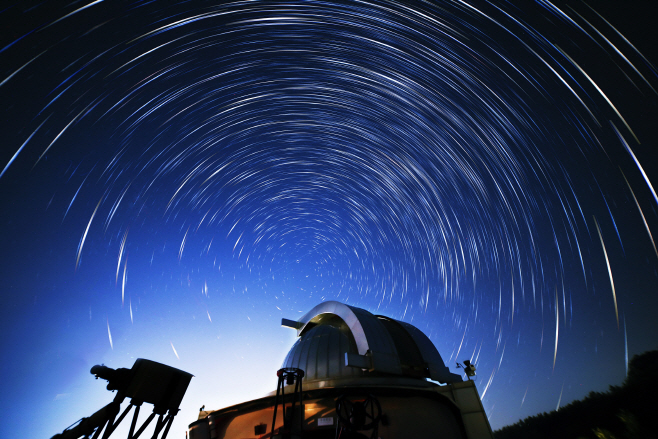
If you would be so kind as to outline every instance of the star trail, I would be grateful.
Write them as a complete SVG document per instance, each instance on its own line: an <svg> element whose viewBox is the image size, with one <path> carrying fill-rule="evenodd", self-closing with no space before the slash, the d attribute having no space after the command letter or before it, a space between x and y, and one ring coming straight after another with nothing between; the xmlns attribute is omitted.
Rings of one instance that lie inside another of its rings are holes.
<svg viewBox="0 0 658 439"><path fill-rule="evenodd" d="M654 238L658 230L657 157L658 76L649 16L640 3L621 11L612 2L552 1L445 1L419 2L357 1L107 2L98 0L66 3L10 2L0 12L0 112L0 218L3 254L2 369L9 386L1 401L11 420L37 410L43 422L36 426L2 423L1 436L49 437L110 401L111 396L87 373L92 364L129 368L138 356L166 363L195 375L171 434L180 438L201 404L217 409L275 389L275 373L292 343L292 334L278 327L281 317L296 318L323 300L337 300L415 324L431 338L449 366L468 358L478 366L477 386L494 429L622 382L630 355L656 348L658 254Z"/></svg>

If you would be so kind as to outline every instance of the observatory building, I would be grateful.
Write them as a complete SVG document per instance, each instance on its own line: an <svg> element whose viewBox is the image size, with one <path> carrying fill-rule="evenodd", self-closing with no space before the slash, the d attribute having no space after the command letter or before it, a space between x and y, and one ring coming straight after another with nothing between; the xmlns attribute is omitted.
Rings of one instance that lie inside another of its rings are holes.
<svg viewBox="0 0 658 439"><path fill-rule="evenodd" d="M381 439L408 438L432 438L491 439L493 435L474 383L450 372L436 348L425 334L413 325L330 300L315 307L297 321L282 319L282 325L296 330L298 337L277 374L279 378L277 390L267 396L215 411L200 411L199 418L189 426L189 439L300 438L314 439L359 438ZM476 369L466 362L467 373Z"/></svg>

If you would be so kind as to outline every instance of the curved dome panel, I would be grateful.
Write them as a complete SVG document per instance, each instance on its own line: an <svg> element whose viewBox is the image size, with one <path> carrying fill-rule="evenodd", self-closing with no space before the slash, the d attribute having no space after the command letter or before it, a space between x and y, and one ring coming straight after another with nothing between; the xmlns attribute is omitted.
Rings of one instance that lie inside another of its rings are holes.
<svg viewBox="0 0 658 439"><path fill-rule="evenodd" d="M462 382L460 375L450 373L433 343L422 332L412 325L382 316L376 316L365 310L333 301L329 301L316 306L297 321L283 319L282 325L297 329L300 338L291 349L282 367L296 367L305 371L307 382L338 379L350 377L369 377L396 376L420 379L430 378L443 383Z"/></svg>
<svg viewBox="0 0 658 439"><path fill-rule="evenodd" d="M346 353L356 353L356 345L346 324L335 316L330 323L315 326L307 330L292 347L284 362L283 367L294 367L304 370L305 374L304 381L308 383L316 381L333 380L363 376L364 372L358 368L346 366L344 358Z"/></svg>

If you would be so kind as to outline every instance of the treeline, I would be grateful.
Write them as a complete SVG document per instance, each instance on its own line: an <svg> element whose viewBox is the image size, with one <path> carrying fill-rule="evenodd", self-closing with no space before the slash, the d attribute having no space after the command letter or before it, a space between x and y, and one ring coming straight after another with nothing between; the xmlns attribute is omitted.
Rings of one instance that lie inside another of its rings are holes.
<svg viewBox="0 0 658 439"><path fill-rule="evenodd" d="M575 401L555 411L530 417L494 432L495 439L603 439L658 438L658 351L650 351L634 356L629 364L629 373L621 386L610 386L609 391L604 393L592 392L582 400ZM597 367L593 365L585 367Z"/></svg>

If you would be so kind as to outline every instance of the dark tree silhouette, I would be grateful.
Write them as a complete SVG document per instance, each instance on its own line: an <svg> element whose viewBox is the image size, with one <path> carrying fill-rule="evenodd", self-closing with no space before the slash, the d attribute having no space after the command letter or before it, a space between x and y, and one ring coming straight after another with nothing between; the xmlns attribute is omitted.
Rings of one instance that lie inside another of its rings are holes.
<svg viewBox="0 0 658 439"><path fill-rule="evenodd" d="M629 365L628 375L621 386L610 386L609 391L605 393L592 392L582 400L572 402L559 410L530 417L496 431L494 435L496 439L552 439L556 438L567 439L599 438L604 439L658 438L658 403L656 399L658 388L658 350L653 350L633 357Z"/></svg>

